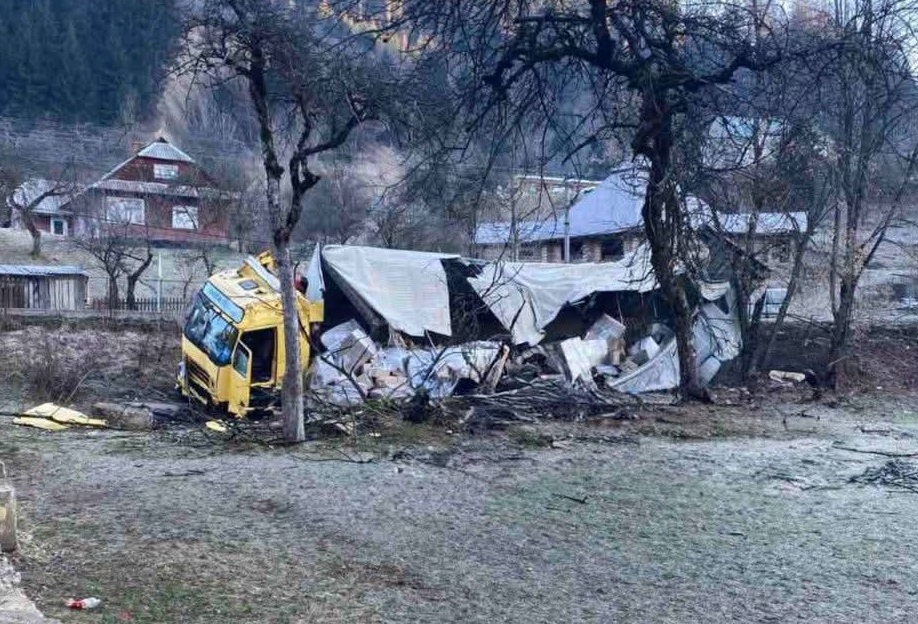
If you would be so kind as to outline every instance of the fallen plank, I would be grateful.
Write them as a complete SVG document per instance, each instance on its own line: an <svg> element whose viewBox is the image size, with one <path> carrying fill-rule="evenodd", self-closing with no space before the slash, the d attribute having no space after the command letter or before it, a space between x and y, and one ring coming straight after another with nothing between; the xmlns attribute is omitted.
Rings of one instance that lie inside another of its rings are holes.
<svg viewBox="0 0 918 624"><path fill-rule="evenodd" d="M101 419L92 418L81 412L49 402L40 405L23 412L23 416L49 419L61 424L100 427L106 427L106 421Z"/></svg>

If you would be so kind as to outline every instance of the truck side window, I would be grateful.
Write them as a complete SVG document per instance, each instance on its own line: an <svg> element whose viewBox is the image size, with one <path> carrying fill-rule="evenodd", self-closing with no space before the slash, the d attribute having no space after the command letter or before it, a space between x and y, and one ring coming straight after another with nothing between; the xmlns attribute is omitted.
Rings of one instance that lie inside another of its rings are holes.
<svg viewBox="0 0 918 624"><path fill-rule="evenodd" d="M243 378L247 378L249 356L248 352L240 343L235 352L233 358L233 367Z"/></svg>

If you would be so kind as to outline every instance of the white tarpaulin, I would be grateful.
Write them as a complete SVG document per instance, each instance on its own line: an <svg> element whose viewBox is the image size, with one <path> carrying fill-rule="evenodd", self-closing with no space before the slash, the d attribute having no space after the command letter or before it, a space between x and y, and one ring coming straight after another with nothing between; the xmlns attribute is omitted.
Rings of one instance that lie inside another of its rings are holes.
<svg viewBox="0 0 918 624"><path fill-rule="evenodd" d="M649 250L646 246L641 246L617 262L596 264L492 263L484 265L479 276L467 278L469 282L504 327L511 332L514 344L538 344L543 338L544 329L558 314L565 305L576 302L596 292L647 292L656 288L656 281L652 273Z"/></svg>
<svg viewBox="0 0 918 624"><path fill-rule="evenodd" d="M441 260L459 256L444 254L352 246L327 246L322 249L321 256L327 268L343 280L356 294L394 329L415 337L422 337L431 332L447 336L452 336L449 300L446 277ZM315 272L312 263L306 275L312 276ZM318 263L318 256L314 256L313 263Z"/></svg>
<svg viewBox="0 0 918 624"><path fill-rule="evenodd" d="M635 370L609 382L609 387L619 391L631 394L673 389L679 385L680 370L675 339L670 339L651 359L639 368Z"/></svg>
<svg viewBox="0 0 918 624"><path fill-rule="evenodd" d="M514 345L535 345L543 341L545 329L565 307L598 292L649 292L658 287L651 268L649 248L642 245L618 262L595 264L557 264L460 261L479 272L466 280L503 326L511 333ZM324 278L333 280L386 321L394 329L419 338L429 332L452 336L447 278L442 261L460 257L453 255L359 247L329 246L320 253L329 274ZM734 295L727 282L699 284L702 300L693 328L697 364L704 384L711 380L723 363L739 355L741 344ZM642 349L649 361L609 383L610 387L629 393L668 389L679 386L679 366L675 341L669 337L661 340L657 353ZM417 352L405 359L407 386L430 385L434 395L447 395L461 376L458 370L469 363L457 352L442 352L435 376L426 372L433 360ZM323 285L318 254L308 271L310 291ZM575 378L586 379L595 364L592 359L572 359L578 363ZM496 347L472 350L487 362L495 358ZM611 346L608 339L602 341L606 355ZM564 354L569 360L580 352Z"/></svg>

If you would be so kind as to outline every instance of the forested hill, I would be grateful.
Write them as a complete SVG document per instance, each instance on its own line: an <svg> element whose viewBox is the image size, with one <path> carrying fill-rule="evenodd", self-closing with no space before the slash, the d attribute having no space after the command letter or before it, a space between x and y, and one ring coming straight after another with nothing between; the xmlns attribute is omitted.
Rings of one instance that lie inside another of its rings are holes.
<svg viewBox="0 0 918 624"><path fill-rule="evenodd" d="M142 120L153 112L162 87L165 69L176 47L179 29L172 0L0 0L0 116L14 116L25 120L53 119L66 122L88 122L105 125L127 120Z"/></svg>

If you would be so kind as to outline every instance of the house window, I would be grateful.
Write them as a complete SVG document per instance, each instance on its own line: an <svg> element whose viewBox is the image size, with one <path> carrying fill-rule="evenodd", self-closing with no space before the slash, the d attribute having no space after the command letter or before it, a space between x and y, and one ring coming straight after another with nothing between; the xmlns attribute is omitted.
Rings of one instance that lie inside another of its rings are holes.
<svg viewBox="0 0 918 624"><path fill-rule="evenodd" d="M198 208L193 206L175 206L172 210L172 228L177 229L183 229L194 230L198 229Z"/></svg>
<svg viewBox="0 0 918 624"><path fill-rule="evenodd" d="M785 263L789 261L791 256L790 243L787 239L779 239L774 244L770 252L771 257L773 262L778 263Z"/></svg>
<svg viewBox="0 0 918 624"><path fill-rule="evenodd" d="M55 235L65 236L67 233L67 221L61 218L52 217L50 223L51 229L51 233Z"/></svg>
<svg viewBox="0 0 918 624"><path fill-rule="evenodd" d="M160 164L154 164L154 178L160 180L174 180L178 178L178 165Z"/></svg>
<svg viewBox="0 0 918 624"><path fill-rule="evenodd" d="M622 239L616 237L603 240L601 247L601 261L606 262L619 260L623 258L624 254L624 245Z"/></svg>
<svg viewBox="0 0 918 624"><path fill-rule="evenodd" d="M538 250L536 246L530 245L524 245L519 247L518 254L518 259L522 261L531 261L536 258L536 254Z"/></svg>
<svg viewBox="0 0 918 624"><path fill-rule="evenodd" d="M130 224L143 225L145 222L145 204L143 199L139 198L111 197L106 197L106 220L113 223L122 224Z"/></svg>

